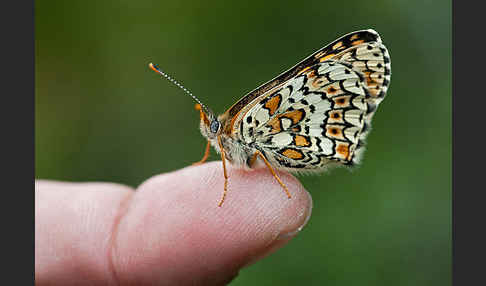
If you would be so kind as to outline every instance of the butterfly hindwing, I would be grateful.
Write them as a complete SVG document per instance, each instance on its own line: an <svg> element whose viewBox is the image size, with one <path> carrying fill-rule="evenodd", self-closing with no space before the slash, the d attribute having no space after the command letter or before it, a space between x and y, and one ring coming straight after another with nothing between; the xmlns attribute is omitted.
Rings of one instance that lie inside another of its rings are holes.
<svg viewBox="0 0 486 286"><path fill-rule="evenodd" d="M241 137L247 144L259 146L265 154L271 155L267 158L281 168L292 170L311 170L320 169L332 161L343 163L352 162L359 142L367 107L365 103L366 93L363 85L364 77L353 70L351 65L333 60L328 60L312 67L305 72L289 81L283 86L247 112L241 123Z"/></svg>

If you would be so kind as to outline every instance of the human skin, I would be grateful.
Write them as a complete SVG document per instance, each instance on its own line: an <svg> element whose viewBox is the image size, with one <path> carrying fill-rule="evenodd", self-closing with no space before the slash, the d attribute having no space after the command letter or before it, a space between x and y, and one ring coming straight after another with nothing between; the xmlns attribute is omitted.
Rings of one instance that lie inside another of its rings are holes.
<svg viewBox="0 0 486 286"><path fill-rule="evenodd" d="M288 199L282 188L268 170L264 168L248 171L230 167L228 190L224 205L217 207L223 188L224 180L221 162L211 162L155 176L147 180L135 189L115 183L76 183L42 180L37 180L35 184L35 280L37 285L225 285L235 277L240 269L264 257L284 245L301 230L310 216L312 207L311 197L295 177L283 172L277 174L288 187L293 198Z"/></svg>

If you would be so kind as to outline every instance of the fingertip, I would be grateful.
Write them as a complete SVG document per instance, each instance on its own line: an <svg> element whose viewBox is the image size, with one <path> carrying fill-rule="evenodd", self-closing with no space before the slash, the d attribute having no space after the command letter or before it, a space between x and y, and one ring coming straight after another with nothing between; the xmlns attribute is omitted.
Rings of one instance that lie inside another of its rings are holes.
<svg viewBox="0 0 486 286"><path fill-rule="evenodd" d="M300 231L310 216L312 208L312 200L309 194L295 177L285 172L277 173L292 194L289 200L283 189L268 169L244 170L232 167L227 168L229 177L227 195L222 207L217 207L223 193L224 179L221 162L211 162L196 166L190 166L178 171L152 177L139 186L135 194L129 211L120 223L118 230L117 252L115 261L119 269L118 273L157 273L156 278L167 279L171 277L182 284L228 275L233 275L242 267L282 246ZM174 262L184 270L180 272L174 268ZM141 275L137 281L147 276ZM154 272L154 265L158 270Z"/></svg>

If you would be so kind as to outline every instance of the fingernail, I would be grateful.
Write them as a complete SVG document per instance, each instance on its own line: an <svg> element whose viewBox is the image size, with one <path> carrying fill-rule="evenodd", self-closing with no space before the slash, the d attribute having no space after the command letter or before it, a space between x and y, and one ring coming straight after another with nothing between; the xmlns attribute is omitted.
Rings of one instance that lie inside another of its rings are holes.
<svg viewBox="0 0 486 286"><path fill-rule="evenodd" d="M243 267L245 267L253 264L257 261L269 255L287 243L293 237L304 227L310 216L310 214L306 219L304 223L297 229L293 231L284 233L278 236L277 237L274 241L269 244L263 252L253 257L248 261L245 263Z"/></svg>
<svg viewBox="0 0 486 286"><path fill-rule="evenodd" d="M304 217L302 224L298 225L297 228L286 231L281 233L277 236L276 240L286 240L293 237L302 230L309 220L311 216L312 211L313 203L311 195L307 192L306 193L307 197L308 196L310 206L302 211L301 215L299 216Z"/></svg>
<svg viewBox="0 0 486 286"><path fill-rule="evenodd" d="M306 192L309 202L309 206L302 210L300 217L303 217L302 223L297 225L297 227L289 230L286 230L278 235L273 241L266 246L264 251L255 256L251 258L245 263L243 267L248 266L265 257L272 253L276 250L280 248L284 245L300 232L309 220L311 215L313 203L310 194Z"/></svg>

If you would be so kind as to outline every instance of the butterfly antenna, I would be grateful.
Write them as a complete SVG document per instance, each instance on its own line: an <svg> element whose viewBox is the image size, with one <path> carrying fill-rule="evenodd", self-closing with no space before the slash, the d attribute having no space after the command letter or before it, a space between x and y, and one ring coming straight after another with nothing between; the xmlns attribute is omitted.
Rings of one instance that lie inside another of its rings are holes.
<svg viewBox="0 0 486 286"><path fill-rule="evenodd" d="M213 115L213 113L196 97L187 89L182 85L174 79L170 77L167 73L163 72L157 65L150 63L149 66L152 70L160 74L168 80L180 88L186 93L194 99L197 103L201 105L201 106L208 115Z"/></svg>

